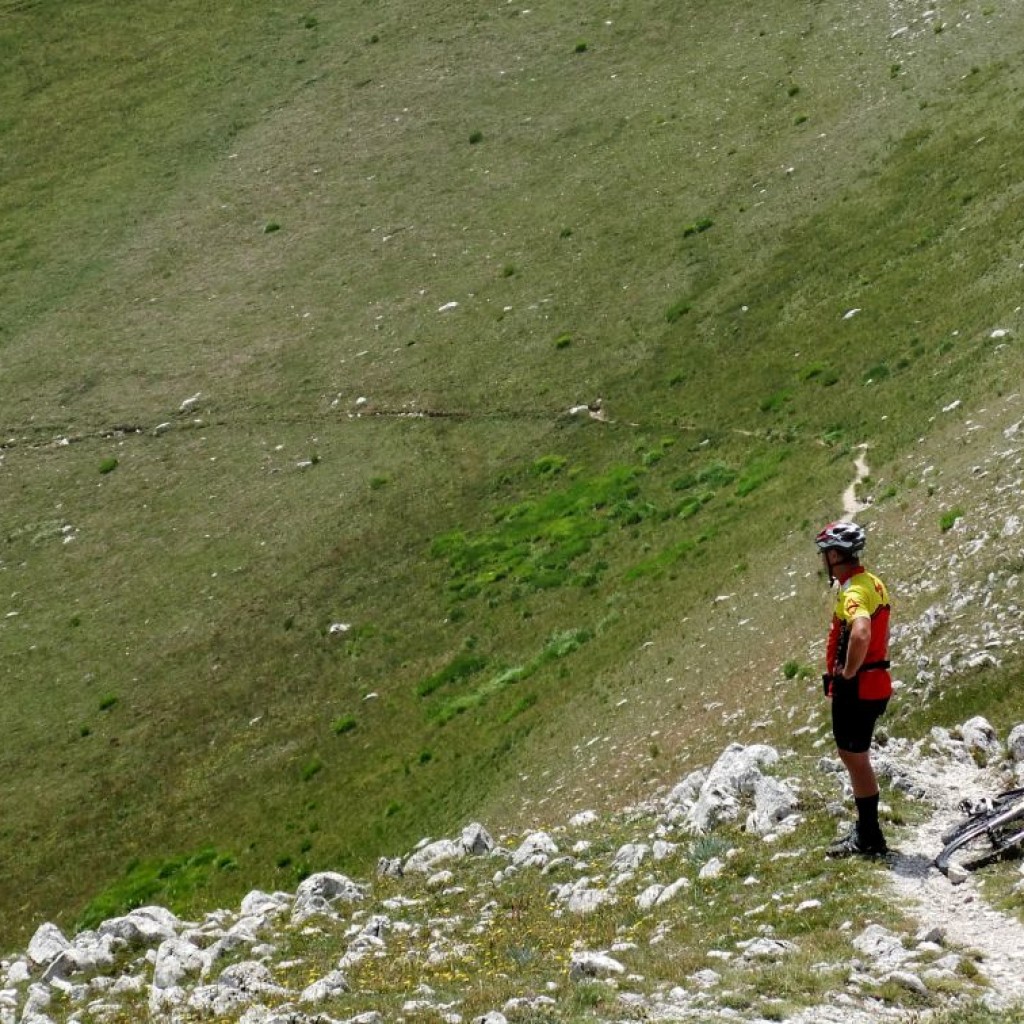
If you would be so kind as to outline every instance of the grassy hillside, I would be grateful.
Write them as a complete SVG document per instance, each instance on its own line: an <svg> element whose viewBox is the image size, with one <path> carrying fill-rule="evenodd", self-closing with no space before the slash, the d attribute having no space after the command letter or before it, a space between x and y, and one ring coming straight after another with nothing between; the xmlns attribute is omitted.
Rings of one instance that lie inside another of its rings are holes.
<svg viewBox="0 0 1024 1024"><path fill-rule="evenodd" d="M945 4L615 2L476 7L448 2L223 6L38 2L0 5L0 380L0 679L4 740L0 748L0 937L18 938L42 916L70 923L144 894L187 902L290 883L313 867L359 868L480 812L529 815L586 750L609 799L673 775L729 736L728 708L761 700L740 685L779 666L819 628L823 605L803 602L753 650L715 647L708 608L780 563L815 569L805 538L850 481L852 445L870 444L873 472L893 467L955 399L970 405L1012 387L1021 374L1021 9L1007 0ZM647 740L656 723L621 713L622 696L644 693L671 718L670 739ZM635 755L623 765L614 744L584 745L614 731ZM602 398L601 419L569 409Z"/></svg>

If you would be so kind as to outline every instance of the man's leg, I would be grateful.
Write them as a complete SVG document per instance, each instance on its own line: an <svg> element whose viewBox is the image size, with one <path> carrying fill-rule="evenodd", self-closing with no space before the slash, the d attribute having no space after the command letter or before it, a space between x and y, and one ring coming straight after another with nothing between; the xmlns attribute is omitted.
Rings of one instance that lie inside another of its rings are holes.
<svg viewBox="0 0 1024 1024"><path fill-rule="evenodd" d="M879 791L877 780L870 759L869 751L858 753L839 749L838 755L847 769L850 779L854 797L856 798L876 796Z"/></svg>
<svg viewBox="0 0 1024 1024"><path fill-rule="evenodd" d="M829 852L831 856L847 856L853 853L882 853L887 849L878 821L879 788L870 757L870 745L876 720L885 708L885 701L860 701L847 691L838 701L833 699L832 715L834 736L837 744L837 753L848 772L857 810L857 826L848 838L832 845Z"/></svg>
<svg viewBox="0 0 1024 1024"><path fill-rule="evenodd" d="M859 838L872 845L885 845L878 820L879 790L869 752L857 753L839 750L838 755L848 770L858 815L857 827Z"/></svg>

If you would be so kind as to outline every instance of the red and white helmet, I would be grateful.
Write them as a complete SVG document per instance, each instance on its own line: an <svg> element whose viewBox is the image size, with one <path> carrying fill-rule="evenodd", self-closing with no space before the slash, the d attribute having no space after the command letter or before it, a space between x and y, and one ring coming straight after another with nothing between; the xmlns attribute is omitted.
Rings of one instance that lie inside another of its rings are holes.
<svg viewBox="0 0 1024 1024"><path fill-rule="evenodd" d="M863 528L855 523L847 521L837 521L827 525L815 536L815 542L819 550L823 552L832 549L839 550L849 554L855 554L864 549L866 542L866 534Z"/></svg>

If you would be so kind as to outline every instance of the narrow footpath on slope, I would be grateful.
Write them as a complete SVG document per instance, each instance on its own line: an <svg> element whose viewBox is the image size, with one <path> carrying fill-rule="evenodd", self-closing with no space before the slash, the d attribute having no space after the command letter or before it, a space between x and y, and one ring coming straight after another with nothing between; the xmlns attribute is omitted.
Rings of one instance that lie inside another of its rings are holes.
<svg viewBox="0 0 1024 1024"><path fill-rule="evenodd" d="M1003 786L999 780L972 764L942 759L922 759L915 770L916 782L926 791L928 801L935 809L930 819L900 839L888 879L898 899L927 930L938 929L945 943L981 953L979 969L993 987L989 1001L998 1007L1024 1003L1024 924L1017 918L994 909L987 901L980 883L985 871L978 872L955 884L943 875L932 862L943 846L941 835L962 816L955 808L961 799L995 795Z"/></svg>

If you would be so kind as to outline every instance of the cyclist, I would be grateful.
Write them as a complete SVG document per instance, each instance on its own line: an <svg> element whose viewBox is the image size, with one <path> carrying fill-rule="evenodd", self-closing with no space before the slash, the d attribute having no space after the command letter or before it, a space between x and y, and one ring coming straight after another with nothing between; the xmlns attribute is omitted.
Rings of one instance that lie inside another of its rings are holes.
<svg viewBox="0 0 1024 1024"><path fill-rule="evenodd" d="M829 585L838 581L839 587L826 647L825 694L831 698L832 727L838 753L849 775L857 810L857 821L850 833L830 846L826 852L829 857L880 856L889 851L878 821L879 788L869 754L875 723L885 710L892 692L888 655L890 603L886 585L861 565L859 556L866 543L865 529L853 522L837 521L826 526L814 538L829 576Z"/></svg>

